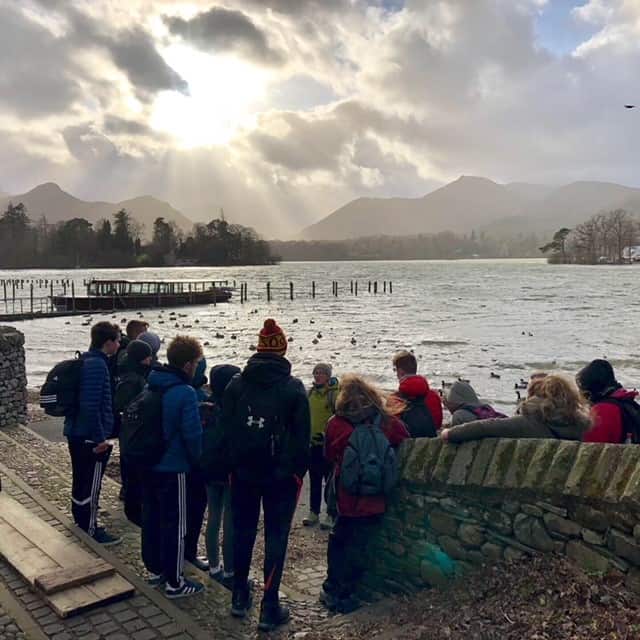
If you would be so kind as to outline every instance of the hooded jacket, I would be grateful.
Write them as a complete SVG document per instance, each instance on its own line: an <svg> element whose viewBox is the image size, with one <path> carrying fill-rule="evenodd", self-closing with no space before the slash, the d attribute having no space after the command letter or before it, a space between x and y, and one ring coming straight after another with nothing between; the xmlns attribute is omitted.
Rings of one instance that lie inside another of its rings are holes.
<svg viewBox="0 0 640 640"><path fill-rule="evenodd" d="M612 443L619 444L625 441L626 435L624 428L622 413L620 407L606 400L609 397L619 400L629 400L633 401L638 396L638 392L634 390L630 391L622 388L618 388L606 396L597 401L591 408L591 414L593 422L592 428L584 434L583 440L586 442L593 442Z"/></svg>
<svg viewBox="0 0 640 640"><path fill-rule="evenodd" d="M97 444L101 443L113 435L114 419L112 401L112 380L108 357L100 349L91 349L81 356L83 360L78 398L78 408L77 412L65 418L63 434L67 437L87 440Z"/></svg>
<svg viewBox="0 0 640 640"><path fill-rule="evenodd" d="M272 353L257 353L250 358L241 374L234 377L225 389L221 420L229 446L233 477L241 481L259 484L294 477L300 482L307 470L311 426L308 400L302 381L291 376L291 365L286 358ZM269 468L265 468L264 454L258 454L249 448L245 410L253 405L268 404L278 402L278 417L282 433L274 458Z"/></svg>
<svg viewBox="0 0 640 640"><path fill-rule="evenodd" d="M435 428L438 430L442 427L443 416L441 399L438 393L430 388L428 381L424 376L416 375L410 375L405 377L400 381L398 391L390 396L388 402L388 409L394 415L399 416L406 408L406 399L424 398L424 402L432 416Z"/></svg>
<svg viewBox="0 0 640 640"><path fill-rule="evenodd" d="M150 367L134 361L126 355L119 366L120 374L114 397L114 407L116 411L122 413L135 397L140 394L143 390L150 372Z"/></svg>
<svg viewBox="0 0 640 640"><path fill-rule="evenodd" d="M334 473L334 479L337 489L337 499L339 515L345 517L363 517L376 515L384 513L386 509L386 499L384 495L376 496L355 496L347 493L341 485L339 479L342 460L355 424L371 420L375 417L375 412L365 412L360 415L335 415L328 421L324 452L326 460L333 465ZM396 447L404 440L411 436L402 421L392 416L382 424L382 429L392 447Z"/></svg>
<svg viewBox="0 0 640 640"><path fill-rule="evenodd" d="M587 417L569 424L561 418L545 421L541 420L536 412L532 410L527 406L535 402L534 398L523 403L521 410L523 414L508 418L498 418L475 421L451 428L448 433L448 442L457 443L490 437L497 438L530 438L576 440L581 440L585 432L589 429L591 422Z"/></svg>
<svg viewBox="0 0 640 640"><path fill-rule="evenodd" d="M207 400L207 395L205 390L203 387L207 384L208 380L205 373L206 372L207 364L204 357L199 361L191 383L195 390L199 402L203 402Z"/></svg>
<svg viewBox="0 0 640 640"><path fill-rule="evenodd" d="M455 426L478 420L478 415L471 410L481 407L490 407L480 401L473 387L468 383L459 380L453 383L446 395L448 405L453 407L451 425Z"/></svg>
<svg viewBox="0 0 640 640"><path fill-rule="evenodd" d="M202 427L196 393L188 376L182 371L174 367L156 365L148 376L148 388L153 391L163 391L163 409L162 413L164 437L167 444L167 449L161 461L153 470L160 472L177 473L189 472L199 461L202 447Z"/></svg>
<svg viewBox="0 0 640 640"><path fill-rule="evenodd" d="M308 398L310 410L311 424L311 446L321 446L324 440L327 422L335 412L335 403L338 391L338 380L332 377L327 384L320 387L314 384L309 391Z"/></svg>

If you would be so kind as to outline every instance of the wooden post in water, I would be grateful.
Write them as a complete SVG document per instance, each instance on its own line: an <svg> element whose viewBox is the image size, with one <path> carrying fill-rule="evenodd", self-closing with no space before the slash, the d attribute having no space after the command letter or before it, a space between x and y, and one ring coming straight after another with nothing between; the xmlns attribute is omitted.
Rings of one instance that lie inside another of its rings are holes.
<svg viewBox="0 0 640 640"><path fill-rule="evenodd" d="M3 280L4 301L5 305L5 312L9 313L8 312L8 308L7 307L8 303L7 296L7 285L6 280Z"/></svg>
<svg viewBox="0 0 640 640"><path fill-rule="evenodd" d="M392 294L393 292L392 287L392 283L390 280L389 285L389 293Z"/></svg>
<svg viewBox="0 0 640 640"><path fill-rule="evenodd" d="M315 281L312 281L312 298L315 299L316 295L316 285Z"/></svg>
<svg viewBox="0 0 640 640"><path fill-rule="evenodd" d="M75 290L74 283L72 280L71 285L72 305L72 310L75 314L76 309Z"/></svg>
<svg viewBox="0 0 640 640"><path fill-rule="evenodd" d="M368 281L368 293L371 293L371 281Z"/></svg>
<svg viewBox="0 0 640 640"><path fill-rule="evenodd" d="M352 279L350 282L350 292L353 296L354 290L354 283Z"/></svg>
<svg viewBox="0 0 640 640"><path fill-rule="evenodd" d="M378 283L376 280L374 283L374 295L378 294L377 293L378 287Z"/></svg>
<svg viewBox="0 0 640 640"><path fill-rule="evenodd" d="M266 284L267 302L270 302L271 300L271 289L270 282L267 282Z"/></svg>
<svg viewBox="0 0 640 640"><path fill-rule="evenodd" d="M354 292L355 290L355 295L357 298L358 294L358 282L356 279L355 283Z"/></svg>
<svg viewBox="0 0 640 640"><path fill-rule="evenodd" d="M383 284L383 293L386 293L387 285L387 281L384 281Z"/></svg>
<svg viewBox="0 0 640 640"><path fill-rule="evenodd" d="M290 300L293 301L294 299L294 286L293 282L290 282L289 285Z"/></svg>
<svg viewBox="0 0 640 640"><path fill-rule="evenodd" d="M32 315L34 311L33 306L34 290L34 286L32 282L30 285L30 311Z"/></svg>
<svg viewBox="0 0 640 640"><path fill-rule="evenodd" d="M51 281L50 286L50 292L51 308L51 312L55 311L54 310L53 299L53 281Z"/></svg>

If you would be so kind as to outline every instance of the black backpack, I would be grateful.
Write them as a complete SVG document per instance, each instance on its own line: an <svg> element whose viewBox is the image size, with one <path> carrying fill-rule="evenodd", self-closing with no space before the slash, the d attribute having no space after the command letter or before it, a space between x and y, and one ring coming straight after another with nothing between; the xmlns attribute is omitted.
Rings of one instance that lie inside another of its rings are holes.
<svg viewBox="0 0 640 640"><path fill-rule="evenodd" d="M164 436L163 423L163 396L171 387L186 384L180 381L161 390L152 390L147 387L127 406L123 414L119 437L121 458L129 465L141 469L150 469L159 463L167 450L167 443Z"/></svg>
<svg viewBox="0 0 640 640"><path fill-rule="evenodd" d="M623 428L622 440L623 444L630 435L632 444L640 444L640 405L634 399L622 399L610 397L606 397L599 402L612 404L620 408Z"/></svg>
<svg viewBox="0 0 640 640"><path fill-rule="evenodd" d="M201 404L201 413L203 420L203 437L202 452L198 467L206 480L212 482L225 482L230 472L229 450L222 425L220 421L221 411L219 405L204 409Z"/></svg>
<svg viewBox="0 0 640 640"><path fill-rule="evenodd" d="M399 417L405 424L412 438L418 438L427 437L432 438L438 436L432 414L425 404L424 397L418 397L416 398L405 398L406 408Z"/></svg>
<svg viewBox="0 0 640 640"><path fill-rule="evenodd" d="M243 382L235 411L230 456L231 466L238 469L238 473L247 480L261 480L273 475L278 466L287 443L287 427L282 398L284 394L282 384L267 389L252 385Z"/></svg>
<svg viewBox="0 0 640 640"><path fill-rule="evenodd" d="M39 403L47 415L58 417L71 416L76 413L78 405L81 376L84 360L80 353L76 351L76 358L60 362L52 368L40 390Z"/></svg>

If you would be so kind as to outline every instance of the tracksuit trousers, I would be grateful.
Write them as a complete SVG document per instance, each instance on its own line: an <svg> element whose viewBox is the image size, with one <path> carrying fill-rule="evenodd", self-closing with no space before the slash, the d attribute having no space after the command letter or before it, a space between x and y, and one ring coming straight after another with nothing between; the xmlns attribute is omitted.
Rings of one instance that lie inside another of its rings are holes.
<svg viewBox="0 0 640 640"><path fill-rule="evenodd" d="M195 470L187 474L186 479L187 515L187 529L185 539L185 558L189 561L195 560L198 556L198 542L201 532L204 519L204 515L207 507L207 493L206 482L202 474L199 471Z"/></svg>
<svg viewBox="0 0 640 640"><path fill-rule="evenodd" d="M264 513L265 556L264 560L264 603L274 604L278 602L278 594L283 572L292 520L302 484L292 477L292 478L259 485L246 484L233 479L231 485L231 495L234 535L234 591L246 591L253 549L257 533L261 503Z"/></svg>
<svg viewBox="0 0 640 640"><path fill-rule="evenodd" d="M92 536L96 533L99 504L99 500L103 477L107 463L111 454L111 448L101 454L95 454L93 450L97 444L91 442L87 442L82 438L68 438L68 446L70 454L72 467L72 515L77 526Z"/></svg>
<svg viewBox="0 0 640 640"><path fill-rule="evenodd" d="M149 472L145 477L142 488L142 534L141 541L143 562L150 573L164 576L171 587L178 587L182 581L185 555L185 539L187 525L186 473Z"/></svg>
<svg viewBox="0 0 640 640"><path fill-rule="evenodd" d="M309 468L308 472L310 489L310 510L317 515L321 513L322 501L323 481L326 481L329 475L330 467L324 456L324 447L321 445L315 445L310 447L310 451Z"/></svg>

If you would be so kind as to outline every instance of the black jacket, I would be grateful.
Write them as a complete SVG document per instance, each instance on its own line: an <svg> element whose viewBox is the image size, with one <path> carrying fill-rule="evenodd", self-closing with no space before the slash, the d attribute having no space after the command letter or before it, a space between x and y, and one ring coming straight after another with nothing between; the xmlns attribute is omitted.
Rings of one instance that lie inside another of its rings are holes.
<svg viewBox="0 0 640 640"><path fill-rule="evenodd" d="M135 397L141 393L145 386L147 377L151 369L147 366L141 365L130 360L125 356L119 367L120 374L114 397L114 407L116 412L122 413Z"/></svg>
<svg viewBox="0 0 640 640"><path fill-rule="evenodd" d="M283 357L272 354L258 353L251 357L241 374L235 376L225 390L221 421L229 448L232 474L240 481L263 483L295 476L301 480L308 468L308 457L311 425L307 394L301 381L291 376L291 364ZM276 439L271 450L257 447L256 442L260 434L259 427L248 425L247 416L258 406L270 404L276 407L278 426Z"/></svg>

